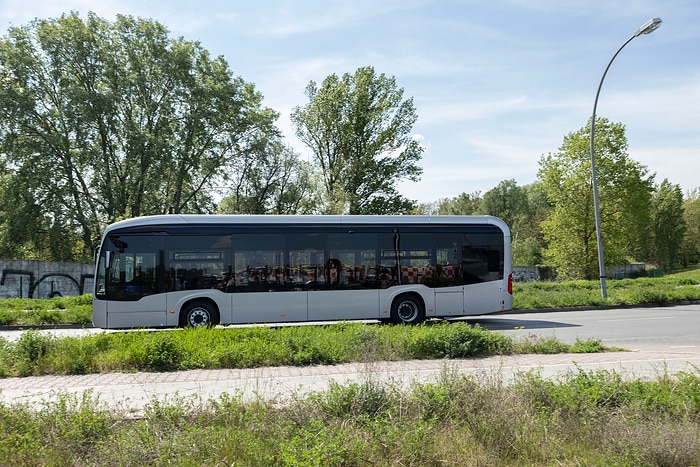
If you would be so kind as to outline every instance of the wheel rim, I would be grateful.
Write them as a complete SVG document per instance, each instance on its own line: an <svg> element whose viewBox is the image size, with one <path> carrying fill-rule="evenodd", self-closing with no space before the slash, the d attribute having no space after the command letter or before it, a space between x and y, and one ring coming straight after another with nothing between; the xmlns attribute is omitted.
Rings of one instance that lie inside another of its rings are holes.
<svg viewBox="0 0 700 467"><path fill-rule="evenodd" d="M397 314L400 320L404 322L409 322L414 321L417 317L419 312L417 304L411 301L405 301L400 303L397 309Z"/></svg>
<svg viewBox="0 0 700 467"><path fill-rule="evenodd" d="M210 321L210 317L208 312L202 308L194 308L188 315L188 321L190 326L195 327L202 326L206 326Z"/></svg>

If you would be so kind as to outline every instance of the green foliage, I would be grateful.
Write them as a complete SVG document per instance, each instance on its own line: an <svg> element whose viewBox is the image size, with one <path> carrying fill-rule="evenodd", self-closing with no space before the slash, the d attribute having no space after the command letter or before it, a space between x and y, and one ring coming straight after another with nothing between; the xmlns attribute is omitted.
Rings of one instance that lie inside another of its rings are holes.
<svg viewBox="0 0 700 467"><path fill-rule="evenodd" d="M306 94L309 99L307 106L294 108L291 118L298 136L313 152L320 169L325 200L323 212L347 214L392 214L411 213L415 203L400 196L395 185L402 179L417 181L422 170L417 164L424 149L410 136L417 117L412 98L403 101L403 89L397 87L395 78L376 73L372 67L361 67L353 74L346 73L340 78L335 73L326 77L320 87L313 80L307 85Z"/></svg>
<svg viewBox="0 0 700 467"><path fill-rule="evenodd" d="M0 299L0 325L30 325L53 324L92 324L92 315L91 295L87 294L76 297L62 297L46 299L22 299L16 298Z"/></svg>
<svg viewBox="0 0 700 467"><path fill-rule="evenodd" d="M262 174L257 165L252 173L239 171L264 153L267 173L283 165L287 184L295 166L291 156L273 167L271 162L278 154L269 149L280 146L279 130L273 124L279 115L261 105L262 96L253 85L234 75L222 57L213 57L197 43L169 37L168 28L154 21L118 15L113 24L89 12L85 19L73 12L54 19L38 19L22 27L11 27L7 35L0 40L0 71L4 84L0 89L0 100L5 103L0 114L0 151L8 160L2 172L4 190L0 194L6 220L0 235L0 257L42 258L63 261L89 257L107 221L148 214L214 211L214 187L228 184L243 186L247 195L266 205L275 204L260 193L269 186L244 177ZM242 178L228 181L229 173ZM277 193L285 190L276 184Z"/></svg>
<svg viewBox="0 0 700 467"><path fill-rule="evenodd" d="M462 358L480 355L506 354L511 352L513 343L499 334L484 332L478 327L464 326L452 326L458 323L440 323L432 326L420 326L410 331L412 335L410 349L412 358Z"/></svg>
<svg viewBox="0 0 700 467"><path fill-rule="evenodd" d="M329 390L324 393L315 393L308 396L311 402L317 404L323 413L335 418L341 418L356 419L360 417L376 417L387 412L396 401L391 400L398 395L392 389L374 380L370 380L361 384L352 382L344 385L331 381Z"/></svg>
<svg viewBox="0 0 700 467"><path fill-rule="evenodd" d="M513 230L517 231L517 227L529 213L528 197L526 192L523 188L518 186L515 179L502 181L494 188L486 192L481 199L479 205L479 213L492 215L500 218L506 222Z"/></svg>
<svg viewBox="0 0 700 467"><path fill-rule="evenodd" d="M156 337L148 343L145 349L145 368L151 371L170 371L178 369L180 363L182 359L181 350L177 343L173 338L172 333L158 333Z"/></svg>
<svg viewBox="0 0 700 467"><path fill-rule="evenodd" d="M559 152L542 157L538 176L553 207L542 228L547 245L546 255L548 263L557 267L560 275L575 279L591 279L597 276L597 243L591 175L590 146L590 121L588 126L566 136ZM630 159L627 153L627 142L623 125L613 123L601 118L596 124L595 151L601 222L603 233L606 265L625 264L628 257L635 257L644 253L640 249L646 242L653 177L647 174L647 168Z"/></svg>
<svg viewBox="0 0 700 467"><path fill-rule="evenodd" d="M525 378L526 384L537 385L537 403L545 410L556 409L583 416L600 408L613 409L630 408L649 415L657 415L665 414L681 418L690 417L697 417L700 413L700 378L697 374L683 372L673 377L663 374L654 381L631 380L614 371L600 370L587 372L580 369L562 377L556 382L552 381L546 382L531 374Z"/></svg>
<svg viewBox="0 0 700 467"><path fill-rule="evenodd" d="M243 151L235 162L236 170L231 170L230 193L219 202L218 212L224 214L313 214L318 212L318 198L319 188L315 179L317 175L312 164L302 161L292 149L283 145L281 139L268 137L253 145L249 151Z"/></svg>
<svg viewBox="0 0 700 467"><path fill-rule="evenodd" d="M672 272L678 263L686 228L683 205L683 195L679 185L673 185L665 179L661 184L657 186L652 196L650 209L651 213L649 258L667 272Z"/></svg>
<svg viewBox="0 0 700 467"><path fill-rule="evenodd" d="M700 202L699 189L696 188L688 193L688 195L683 202L683 216L686 227L680 254L680 263L686 268L693 264L700 263Z"/></svg>
<svg viewBox="0 0 700 467"><path fill-rule="evenodd" d="M474 192L470 194L463 193L454 198L448 199L443 199L438 202L438 208L436 214L443 215L474 215L478 213L481 196L480 192Z"/></svg>
<svg viewBox="0 0 700 467"><path fill-rule="evenodd" d="M542 248L539 241L535 237L519 238L521 237L512 239L512 262L513 266L529 266L542 264L543 260L542 253Z"/></svg>
<svg viewBox="0 0 700 467"><path fill-rule="evenodd" d="M55 340L52 336L42 334L37 331L28 331L23 333L13 346L9 348L8 354L13 357L12 365L18 376L28 376L34 374L41 374L43 370L43 364L47 355L54 349Z"/></svg>

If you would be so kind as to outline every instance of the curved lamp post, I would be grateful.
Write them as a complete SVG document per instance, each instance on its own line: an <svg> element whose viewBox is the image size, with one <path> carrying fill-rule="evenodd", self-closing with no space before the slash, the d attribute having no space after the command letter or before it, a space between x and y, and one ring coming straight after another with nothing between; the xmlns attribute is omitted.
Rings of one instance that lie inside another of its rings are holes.
<svg viewBox="0 0 700 467"><path fill-rule="evenodd" d="M643 34L649 34L658 28L661 24L662 20L659 18L652 18L643 25L625 42L619 47L606 67L598 87L594 103L593 112L591 121L590 150L592 177L592 184L594 199L594 205L596 229L599 269L602 297L607 299L607 291L601 225L599 202L596 176L594 144L594 135L596 112L599 95L606 75L610 67L617 56L624 47L635 38Z"/></svg>

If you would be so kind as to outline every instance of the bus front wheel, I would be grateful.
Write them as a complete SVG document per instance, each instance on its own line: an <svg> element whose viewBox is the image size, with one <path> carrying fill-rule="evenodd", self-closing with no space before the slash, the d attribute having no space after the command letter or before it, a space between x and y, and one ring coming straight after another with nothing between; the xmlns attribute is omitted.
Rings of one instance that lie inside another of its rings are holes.
<svg viewBox="0 0 700 467"><path fill-rule="evenodd" d="M391 313L391 321L395 324L417 324L423 321L425 317L425 310L423 302L417 297L413 295L401 295L396 298L392 304Z"/></svg>
<svg viewBox="0 0 700 467"><path fill-rule="evenodd" d="M210 327L218 324L219 318L217 310L213 305L205 301L196 301L185 305L181 312L181 327L190 327L194 328L201 327Z"/></svg>

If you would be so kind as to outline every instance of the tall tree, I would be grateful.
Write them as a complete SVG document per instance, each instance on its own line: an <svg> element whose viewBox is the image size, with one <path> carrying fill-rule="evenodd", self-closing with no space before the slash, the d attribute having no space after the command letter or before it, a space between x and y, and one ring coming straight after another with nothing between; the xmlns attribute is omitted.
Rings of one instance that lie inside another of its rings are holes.
<svg viewBox="0 0 700 467"><path fill-rule="evenodd" d="M672 272L677 264L686 228L685 221L683 217L683 195L680 186L672 184L665 178L662 183L656 187L651 200L651 222L650 226L651 240L651 259L667 272Z"/></svg>
<svg viewBox="0 0 700 467"><path fill-rule="evenodd" d="M700 189L696 188L689 192L683 202L683 215L686 226L686 229L681 249L681 264L685 267L695 264L700 263Z"/></svg>
<svg viewBox="0 0 700 467"><path fill-rule="evenodd" d="M553 206L552 210L542 226L548 246L546 252L549 259L566 277L592 279L598 276L597 247L590 160L590 121L587 126L566 136L559 152L541 157L538 175ZM636 254L645 235L645 227L649 222L649 203L653 186L653 175L649 176L646 167L631 159L627 153L627 142L623 125L601 118L596 123L595 143L596 169L599 193L601 220L606 266L625 264L630 256Z"/></svg>
<svg viewBox="0 0 700 467"><path fill-rule="evenodd" d="M481 195L479 191L471 193L464 192L454 198L448 198L440 200L438 206L438 214L443 215L473 215L478 212L481 199Z"/></svg>
<svg viewBox="0 0 700 467"><path fill-rule="evenodd" d="M289 147L285 147L279 139L262 138L258 145L254 145L237 160L237 169L229 181L230 190L219 204L219 212L229 214L312 214L317 209L318 201L315 197L318 189L314 186L313 169L310 164L300 160L297 154Z"/></svg>
<svg viewBox="0 0 700 467"><path fill-rule="evenodd" d="M403 100L403 88L398 88L394 78L376 74L372 67L362 67L352 75L347 73L340 77L334 74L327 77L320 87L312 80L305 90L310 102L304 106L295 108L291 116L297 135L313 152L322 176L325 198L325 212L356 214L410 213L416 204L397 193L396 182L405 179L417 181L422 170L417 164L424 149L409 134L418 117L412 99Z"/></svg>
<svg viewBox="0 0 700 467"><path fill-rule="evenodd" d="M90 13L84 21L74 12L56 19L36 20L24 27L12 27L0 43L0 152L6 155L17 188L10 193L31 193L17 203L26 213L38 211L50 228L68 238L79 236L86 252L93 248L105 224L124 217L164 213L209 212L215 209L211 187L223 185L239 157L264 134L273 136L279 134L273 123L279 115L261 105L262 96L239 77L235 77L222 57L213 58L199 43L170 38L166 27L156 22L119 15L113 24Z"/></svg>
<svg viewBox="0 0 700 467"><path fill-rule="evenodd" d="M512 179L502 181L494 188L486 192L479 203L479 211L484 214L492 215L500 218L506 222L511 228L517 230L517 226L527 215L529 211L528 200L527 194L523 188L518 186L516 180Z"/></svg>

